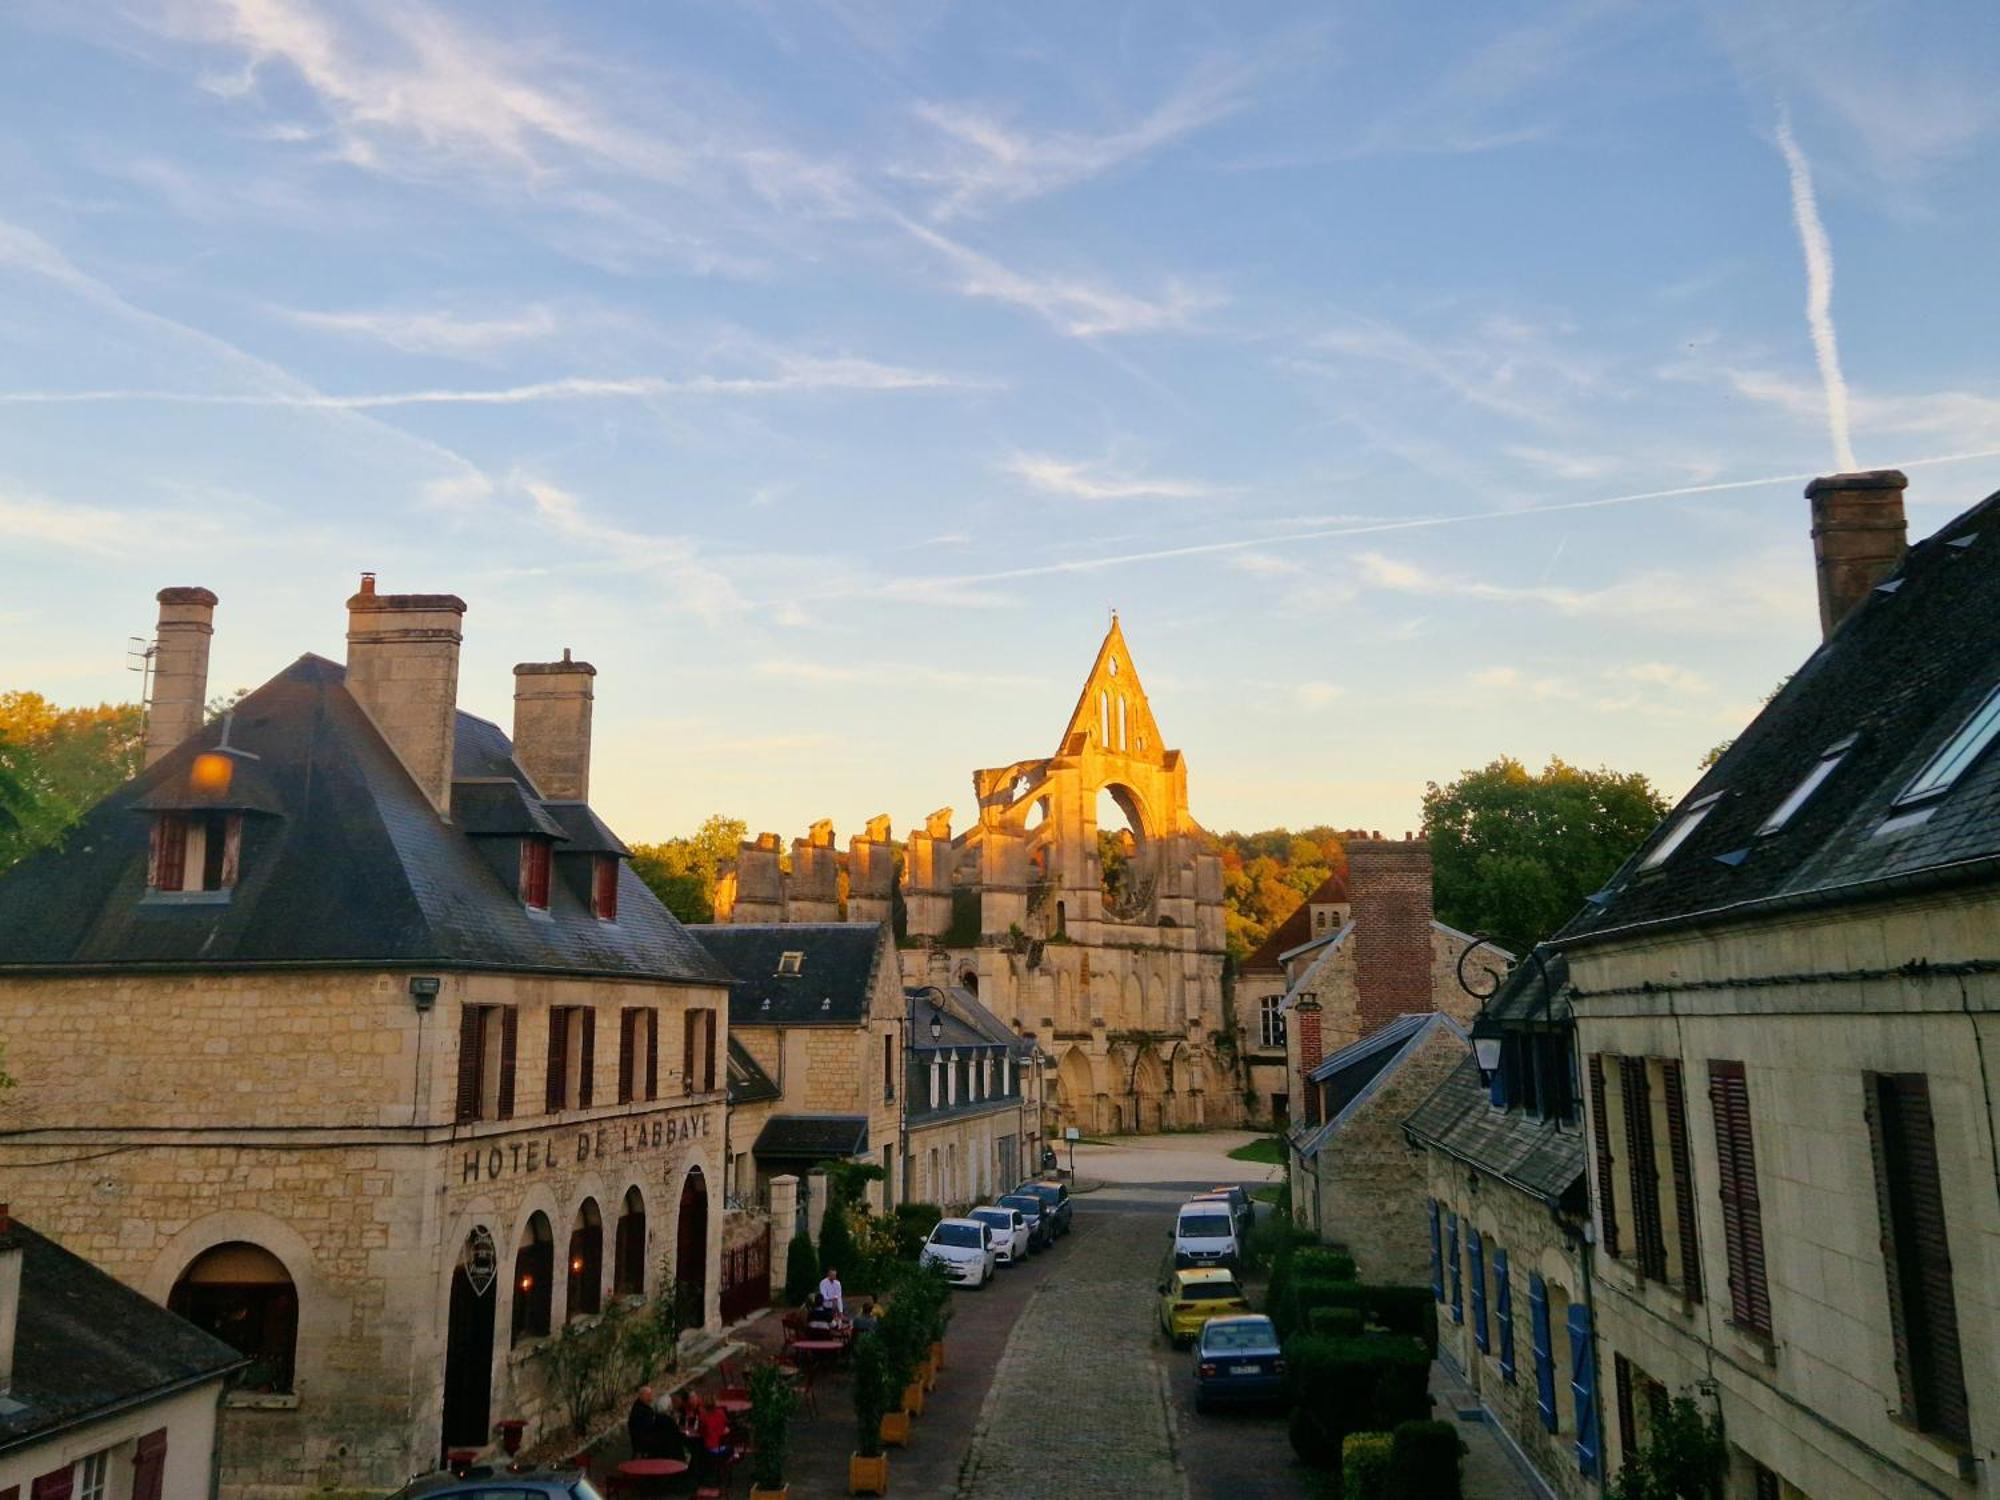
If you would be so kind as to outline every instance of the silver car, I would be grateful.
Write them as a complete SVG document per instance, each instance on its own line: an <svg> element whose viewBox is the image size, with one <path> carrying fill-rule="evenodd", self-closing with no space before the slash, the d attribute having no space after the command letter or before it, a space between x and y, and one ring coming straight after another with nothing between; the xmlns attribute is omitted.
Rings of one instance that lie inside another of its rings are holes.
<svg viewBox="0 0 2000 1500"><path fill-rule="evenodd" d="M390 1500L604 1500L600 1493L579 1470L538 1467L519 1472L481 1465L456 1473L439 1473L415 1479Z"/></svg>

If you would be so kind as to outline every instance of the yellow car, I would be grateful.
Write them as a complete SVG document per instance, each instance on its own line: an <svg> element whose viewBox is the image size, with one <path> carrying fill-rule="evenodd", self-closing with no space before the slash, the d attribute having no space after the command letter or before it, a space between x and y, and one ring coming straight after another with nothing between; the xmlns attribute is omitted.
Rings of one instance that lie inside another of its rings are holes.
<svg viewBox="0 0 2000 1500"><path fill-rule="evenodd" d="M1251 1309L1231 1271L1212 1267L1193 1267L1167 1271L1158 1288L1160 1325L1170 1342L1178 1346L1195 1338L1209 1318L1247 1313Z"/></svg>

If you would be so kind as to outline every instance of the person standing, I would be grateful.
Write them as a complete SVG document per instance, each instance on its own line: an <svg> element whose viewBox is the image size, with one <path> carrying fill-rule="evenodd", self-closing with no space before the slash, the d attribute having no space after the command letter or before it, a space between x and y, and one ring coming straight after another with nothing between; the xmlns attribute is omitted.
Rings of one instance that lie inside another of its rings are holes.
<svg viewBox="0 0 2000 1500"><path fill-rule="evenodd" d="M828 1266L818 1289L822 1301L837 1315L844 1315L844 1306L843 1293L838 1271L836 1267Z"/></svg>

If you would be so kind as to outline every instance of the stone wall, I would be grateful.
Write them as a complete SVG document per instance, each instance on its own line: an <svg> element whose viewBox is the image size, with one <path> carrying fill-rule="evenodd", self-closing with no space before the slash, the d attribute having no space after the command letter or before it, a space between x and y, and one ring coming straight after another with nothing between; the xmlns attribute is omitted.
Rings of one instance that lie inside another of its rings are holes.
<svg viewBox="0 0 2000 1500"><path fill-rule="evenodd" d="M949 1215L989 1201L1034 1171L1034 1164L1027 1159L1023 1133L1023 1110L1017 1101L1008 1100L989 1110L965 1111L934 1122L913 1118L909 1124L912 1200L939 1204ZM1001 1144L1012 1142L1012 1161L1000 1161L998 1154Z"/></svg>

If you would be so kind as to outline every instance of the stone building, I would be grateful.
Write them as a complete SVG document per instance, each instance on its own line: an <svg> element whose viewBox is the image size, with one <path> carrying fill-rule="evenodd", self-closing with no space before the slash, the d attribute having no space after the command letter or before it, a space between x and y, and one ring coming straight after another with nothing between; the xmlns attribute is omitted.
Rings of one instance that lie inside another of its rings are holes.
<svg viewBox="0 0 2000 1500"><path fill-rule="evenodd" d="M1597 1241L1595 1280L1610 1473L1645 1436L1658 1400L1685 1392L1719 1408L1733 1457L1728 1493L1742 1497L1987 1496L2000 1492L2000 1165L1995 1146L2000 1057L2000 608L2000 494L1905 550L1904 476L1893 471L1824 477L1808 487L1824 641L1558 940L1568 957L1588 1105L1585 1111Z"/></svg>
<svg viewBox="0 0 2000 1500"><path fill-rule="evenodd" d="M218 1414L227 1379L247 1363L236 1349L160 1307L11 1217L8 1205L0 1203L0 1496L36 1500L174 1500L211 1495L215 1481Z"/></svg>
<svg viewBox="0 0 2000 1500"><path fill-rule="evenodd" d="M331 1486L390 1488L453 1446L486 1447L500 1418L525 1419L531 1442L553 1414L545 1336L615 1298L671 1291L708 1324L718 1317L727 977L626 866L625 849L587 802L593 669L571 660L518 667L514 738L455 707L463 602L450 595L378 595L369 575L348 605L347 665L306 654L211 724L201 718L211 593L165 590L147 769L89 813L67 841L0 878L0 1026L15 1079L0 1136L0 1179L32 1222L129 1286L218 1332L253 1361L222 1413L223 1494L247 1497Z"/></svg>
<svg viewBox="0 0 2000 1500"><path fill-rule="evenodd" d="M1287 1031L1283 1003L1292 978L1286 957L1309 950L1310 943L1339 931L1348 921L1347 873L1343 870L1329 876L1249 954L1236 973L1235 996L1240 1051L1246 1079L1246 1123L1284 1131L1290 1124L1293 1083L1286 1056Z"/></svg>
<svg viewBox="0 0 2000 1500"><path fill-rule="evenodd" d="M1019 1183L1039 1163L1040 1139L1034 1132L1041 1080L1036 1046L1022 1040L965 989L920 987L907 990L909 1040L904 1087L905 1176L910 1200L932 1202L951 1212L984 1203Z"/></svg>

